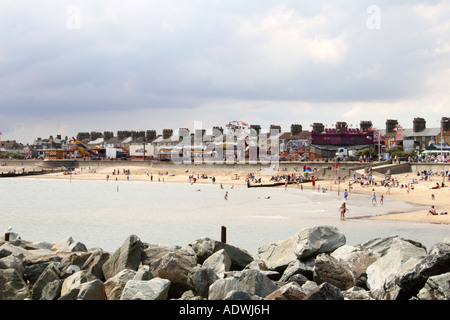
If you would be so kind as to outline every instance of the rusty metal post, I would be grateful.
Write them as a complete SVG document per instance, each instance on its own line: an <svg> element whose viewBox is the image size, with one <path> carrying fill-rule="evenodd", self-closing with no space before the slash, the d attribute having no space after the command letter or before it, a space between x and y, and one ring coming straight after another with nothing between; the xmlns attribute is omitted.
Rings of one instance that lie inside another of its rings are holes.
<svg viewBox="0 0 450 320"><path fill-rule="evenodd" d="M226 228L227 227L223 226L221 228L221 241L222 243L226 243Z"/></svg>

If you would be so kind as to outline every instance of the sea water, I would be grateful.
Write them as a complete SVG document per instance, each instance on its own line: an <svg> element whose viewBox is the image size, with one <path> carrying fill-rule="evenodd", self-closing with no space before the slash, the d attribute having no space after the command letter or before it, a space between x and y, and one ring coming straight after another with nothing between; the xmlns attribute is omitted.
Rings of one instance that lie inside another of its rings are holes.
<svg viewBox="0 0 450 320"><path fill-rule="evenodd" d="M244 186L235 186L215 184L198 184L139 181L118 181L66 180L23 178L0 179L0 233L9 226L25 240L35 242L44 241L54 243L68 236L83 243L89 248L100 248L112 252L119 248L129 235L135 234L145 243L183 247L202 237L220 240L222 227L226 227L227 243L244 249L255 254L260 246L288 238L303 228L324 225L335 226L346 236L347 244L354 245L376 238L398 235L404 238L419 241L428 248L450 236L450 226L415 222L372 220L367 218L375 215L423 209L425 215L427 208L385 197L384 204L372 205L370 196L350 193L347 203L348 211L345 222L340 220L339 206L343 201L343 191L323 192L303 190L291 184L286 188L248 188ZM228 191L228 199L223 198Z"/></svg>

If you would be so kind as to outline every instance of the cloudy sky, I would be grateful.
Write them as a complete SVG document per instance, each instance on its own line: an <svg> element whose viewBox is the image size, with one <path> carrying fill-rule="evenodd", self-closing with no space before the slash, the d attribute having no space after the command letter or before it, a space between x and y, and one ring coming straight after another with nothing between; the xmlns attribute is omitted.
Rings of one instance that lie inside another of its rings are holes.
<svg viewBox="0 0 450 320"><path fill-rule="evenodd" d="M386 119L394 119L409 129L415 117L425 117L428 127L438 127L441 116L450 116L450 1L380 0L292 1L251 0L138 0L123 1L57 0L50 1L0 0L0 130L3 140L12 139L29 144L37 137L46 138L50 135L73 136L82 131L154 130L186 128L193 129L195 121L201 121L206 130L216 125L223 126L230 121L239 120L268 129L271 124L281 125L283 131L288 131L293 123L301 124L306 131L314 121L330 125L340 120L357 127L362 120L371 120L375 127L384 129Z"/></svg>

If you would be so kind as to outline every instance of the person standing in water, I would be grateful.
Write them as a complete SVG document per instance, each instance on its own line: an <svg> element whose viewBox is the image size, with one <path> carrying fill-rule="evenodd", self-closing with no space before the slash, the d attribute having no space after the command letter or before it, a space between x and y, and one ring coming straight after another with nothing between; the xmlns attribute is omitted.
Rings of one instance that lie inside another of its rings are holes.
<svg viewBox="0 0 450 320"><path fill-rule="evenodd" d="M228 191L226 191L224 198L226 200L228 200Z"/></svg>
<svg viewBox="0 0 450 320"><path fill-rule="evenodd" d="M372 204L375 205L377 201L376 200L376 194L374 189L372 189Z"/></svg>
<svg viewBox="0 0 450 320"><path fill-rule="evenodd" d="M340 216L341 220L345 220L345 213L349 211L348 210L346 206L346 205L345 201L344 204L343 202L339 209L340 213Z"/></svg>

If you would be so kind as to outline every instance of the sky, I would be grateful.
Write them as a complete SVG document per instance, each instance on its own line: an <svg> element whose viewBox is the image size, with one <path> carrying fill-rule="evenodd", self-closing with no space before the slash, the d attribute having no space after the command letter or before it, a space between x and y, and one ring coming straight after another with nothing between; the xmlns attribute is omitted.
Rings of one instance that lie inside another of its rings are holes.
<svg viewBox="0 0 450 320"><path fill-rule="evenodd" d="M0 0L0 139L31 143L38 137L47 138L51 135L74 136L79 132L133 130L155 130L160 134L163 129L194 128L194 123L201 123L206 130L236 120L269 129L272 124L281 126L283 131L289 131L291 124L300 124L308 131L312 123L319 122L330 127L338 121L343 121L356 128L361 121L372 121L374 128L385 129L386 119L395 119L405 128L411 128L415 117L426 119L428 128L440 126L440 118L450 116L450 1L380 0L291 1L253 0L138 0L123 1L57 0L50 1Z"/></svg>

